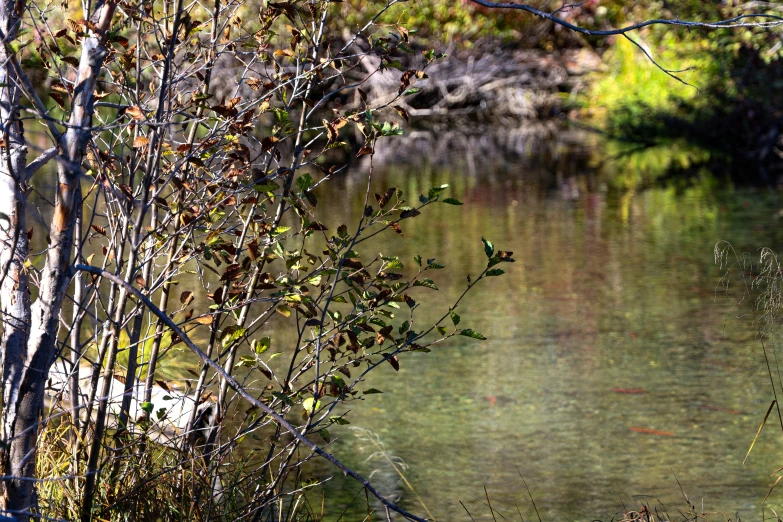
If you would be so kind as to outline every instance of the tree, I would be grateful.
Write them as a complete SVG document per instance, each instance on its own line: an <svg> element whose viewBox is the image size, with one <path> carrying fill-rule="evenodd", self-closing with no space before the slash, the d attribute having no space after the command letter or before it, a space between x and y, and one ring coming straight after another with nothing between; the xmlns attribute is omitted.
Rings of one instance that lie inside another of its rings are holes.
<svg viewBox="0 0 783 522"><path fill-rule="evenodd" d="M284 495L304 490L300 465L317 454L362 483L385 507L413 520L423 520L402 510L313 441L314 435L329 443L328 427L347 422L334 407L377 391L358 388L367 373L386 363L397 371L403 352L424 351L456 334L482 340L484 335L462 326L456 309L466 293L486 278L503 274L500 264L514 259L484 239L487 262L435 325L418 324L416 292L438 290L426 272L443 268L439 261L416 258L408 270L396 256L367 255L367 241L379 234L402 234L404 224L435 203L461 205L437 186L411 204L394 186L372 196L372 158L378 141L396 136L409 116L396 101L414 92L427 67L400 70L400 85L390 102L368 100L361 86L375 72L401 67L394 55L411 45L406 27L377 27L378 19L400 0L392 0L346 40L330 33L331 1L247 3L215 1L208 10L197 3L102 0L84 3L80 20L68 19L67 6L7 0L0 3L0 125L2 129L0 212L3 399L2 420L3 509L24 519L42 514L86 520L125 513L142 518L158 513L164 500L185 517L268 518ZM318 192L347 166L346 157L369 157L365 211L356 223L334 225L318 214ZM655 23L707 29L781 24L780 16L746 15L712 24L672 20L654 20L611 31L587 31L557 16L570 5L548 14L526 5L473 1L485 7L523 10L584 34L623 35ZM160 362L184 345L193 356L193 376L179 392L161 376ZM53 204L46 229L27 223L31 190L42 190ZM275 338L267 333L278 320L296 336L274 363L269 357ZM70 474L60 480L37 482L38 473L60 474L51 462L67 455ZM235 451L246 437L264 433L264 454ZM51 147L35 151L32 131L44 133ZM44 414L48 380L52 380L50 414ZM422 57L424 66L443 56L427 50ZM378 59L372 71L361 69L370 55ZM36 240L46 256L34 256ZM48 187L45 172L57 174Z"/></svg>

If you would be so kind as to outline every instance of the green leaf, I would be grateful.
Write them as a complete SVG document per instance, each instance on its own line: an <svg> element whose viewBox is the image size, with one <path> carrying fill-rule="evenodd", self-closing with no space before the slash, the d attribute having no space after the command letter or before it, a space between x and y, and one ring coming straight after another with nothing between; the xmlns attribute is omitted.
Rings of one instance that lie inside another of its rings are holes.
<svg viewBox="0 0 783 522"><path fill-rule="evenodd" d="M461 319L460 316L453 311L450 311L450 316L454 326L457 326L460 322Z"/></svg>
<svg viewBox="0 0 783 522"><path fill-rule="evenodd" d="M486 340L487 338L481 334L471 329L464 329L459 332L460 335L480 340Z"/></svg>
<svg viewBox="0 0 783 522"><path fill-rule="evenodd" d="M256 354L260 355L267 351L271 346L271 337L264 337L260 340L254 342L253 348Z"/></svg>
<svg viewBox="0 0 783 522"><path fill-rule="evenodd" d="M256 361L254 356L242 355L237 363L235 363L234 367L251 367L255 366Z"/></svg>
<svg viewBox="0 0 783 522"><path fill-rule="evenodd" d="M418 255L414 257L414 261L416 262L418 266L421 266L422 264L422 257L419 255Z"/></svg>
<svg viewBox="0 0 783 522"><path fill-rule="evenodd" d="M141 405L141 409L146 412L146 413L151 414L154 408L153 404L150 402L143 402Z"/></svg>
<svg viewBox="0 0 783 522"><path fill-rule="evenodd" d="M428 192L428 196L427 196L430 200L436 197L444 190L450 186L447 184L443 184L441 185L436 187L432 187Z"/></svg>
<svg viewBox="0 0 783 522"><path fill-rule="evenodd" d="M436 328L437 330L441 335L445 335L447 331L446 327L441 326L437 326Z"/></svg>
<svg viewBox="0 0 783 522"><path fill-rule="evenodd" d="M272 391L271 394L273 396L285 403L292 405L293 403L290 398L286 395L282 393L276 391Z"/></svg>
<svg viewBox="0 0 783 522"><path fill-rule="evenodd" d="M413 286L423 286L434 290L438 290L438 289L435 283L431 279L427 278L424 279L415 281Z"/></svg>
<svg viewBox="0 0 783 522"><path fill-rule="evenodd" d="M487 270L486 276L488 277L499 276L505 273L502 269L493 269L488 271Z"/></svg>
<svg viewBox="0 0 783 522"><path fill-rule="evenodd" d="M441 201L444 203L452 205L462 205L464 204L460 201L454 198L447 198Z"/></svg>
<svg viewBox="0 0 783 522"><path fill-rule="evenodd" d="M329 433L327 429L323 428L319 430L319 435L324 441L328 443L331 442L331 438Z"/></svg>
<svg viewBox="0 0 783 522"><path fill-rule="evenodd" d="M330 420L335 424L342 425L347 425L351 423L343 417L341 416L330 416Z"/></svg>
<svg viewBox="0 0 783 522"><path fill-rule="evenodd" d="M269 181L261 184L257 184L253 187L257 192L262 193L269 193L277 191L280 187L273 181Z"/></svg>
<svg viewBox="0 0 783 522"><path fill-rule="evenodd" d="M405 320L400 326L398 330L399 334L402 334L406 332L410 329L410 325L409 321Z"/></svg>
<svg viewBox="0 0 783 522"><path fill-rule="evenodd" d="M343 238L347 238L348 234L347 226L343 224L338 227L337 231L338 237Z"/></svg>
<svg viewBox="0 0 783 522"><path fill-rule="evenodd" d="M373 394L380 394L384 392L374 388L370 388L370 389L363 391L364 395Z"/></svg>
<svg viewBox="0 0 783 522"><path fill-rule="evenodd" d="M300 192L305 192L311 185L312 187L313 179L309 173L305 173L299 177L296 181L296 185Z"/></svg>
<svg viewBox="0 0 783 522"><path fill-rule="evenodd" d="M482 238L482 240L487 258L492 258L492 257L494 253L494 245L489 241L484 238Z"/></svg>
<svg viewBox="0 0 783 522"><path fill-rule="evenodd" d="M312 397L308 397L302 402L302 406L304 410L304 415L308 417L316 412L320 407L321 402L316 400Z"/></svg>
<svg viewBox="0 0 783 522"><path fill-rule="evenodd" d="M246 329L236 325L232 325L227 327L223 330L221 340L224 347L230 344L240 338L246 333Z"/></svg>

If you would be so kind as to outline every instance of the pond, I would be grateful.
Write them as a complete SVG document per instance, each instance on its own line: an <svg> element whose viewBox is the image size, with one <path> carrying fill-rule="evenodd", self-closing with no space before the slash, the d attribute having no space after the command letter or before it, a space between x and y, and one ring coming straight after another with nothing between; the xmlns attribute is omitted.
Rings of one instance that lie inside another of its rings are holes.
<svg viewBox="0 0 783 522"><path fill-rule="evenodd" d="M412 200L432 186L449 183L449 195L464 201L464 206L437 205L419 218L403 222L404 237L387 237L373 245L378 251L411 261L417 253L447 265L434 279L440 289L421 301L430 318L442 315L486 262L480 239L485 236L501 249L514 251L515 265L503 265L506 275L486 281L460 305L461 324L487 335L487 341L458 337L428 353L404 354L398 372L384 364L365 383L384 392L350 405L350 426L333 427L331 452L351 467L372 478L377 488L408 510L443 521L493 519L485 503L490 502L498 520L538 520L536 509L544 521L612 519L625 510L638 509L642 500L679 517L678 509L688 510L683 490L698 511L725 513L715 518L761 518L762 501L775 479L769 477L781 464L779 427L774 414L744 465L745 456L773 397L749 305L736 280L723 292L713 250L722 239L757 258L759 247L779 248L783 234L777 216L783 202L777 190L738 188L703 170L688 180L649 183L646 189L615 190L610 179L619 166L593 153L600 143L585 137L547 144L547 153L500 157L456 150L446 162L425 153L405 155L374 167L374 193L396 185ZM329 520L363 520L368 509L358 484L337 474L315 496L325 495ZM323 196L320 210L333 224L361 213L367 168L365 163L335 182L351 193L356 209L347 209ZM773 492L764 505L779 512L781 492Z"/></svg>

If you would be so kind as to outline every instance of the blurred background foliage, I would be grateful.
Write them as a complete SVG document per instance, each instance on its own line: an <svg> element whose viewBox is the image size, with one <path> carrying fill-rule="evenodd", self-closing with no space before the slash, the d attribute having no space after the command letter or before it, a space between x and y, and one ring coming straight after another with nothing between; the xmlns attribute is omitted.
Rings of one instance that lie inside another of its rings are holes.
<svg viewBox="0 0 783 522"><path fill-rule="evenodd" d="M556 55L566 50L585 49L597 53L606 67L561 95L563 114L608 136L611 143L605 151L626 160L635 171L632 178L649 180L698 167L720 168L749 182L776 183L783 173L777 147L783 132L781 89L783 85L780 61L783 51L780 29L689 30L658 25L632 33L631 37L651 55L660 67L681 72L674 73L682 82L662 72L634 43L622 37L586 37L517 10L487 10L467 0L400 1L384 12L372 37L400 34L400 27L407 29L411 40L396 51L406 69L405 52L412 64L424 49L433 49L451 54L484 53L489 49L500 54L523 49ZM529 1L532 6L558 15L577 25L591 29L608 29L654 18L716 21L751 12L783 15L783 5L773 2L706 1L696 0L649 1L591 0L582 3L559 0ZM329 34L346 37L363 26L387 4L385 0L345 0L332 5L340 14L329 18ZM233 30L252 36L260 29L258 13L265 5L263 0L251 0L236 11L238 22ZM68 68L66 64L42 64L34 44L23 49L25 60L42 65L39 71L42 87L55 78L52 67ZM80 6L71 0L68 10L47 8L50 27L60 27L67 17L79 20ZM58 109L54 100L46 98L56 117ZM271 29L281 34L287 30L283 26ZM625 186L629 180L620 180L617 186Z"/></svg>

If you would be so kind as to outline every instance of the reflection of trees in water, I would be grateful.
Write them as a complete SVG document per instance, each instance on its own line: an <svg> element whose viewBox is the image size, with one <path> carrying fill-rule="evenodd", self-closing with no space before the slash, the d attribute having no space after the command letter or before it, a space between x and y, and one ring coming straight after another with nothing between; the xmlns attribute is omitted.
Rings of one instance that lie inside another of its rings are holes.
<svg viewBox="0 0 783 522"><path fill-rule="evenodd" d="M724 424L733 414L704 407L751 410L756 386L734 371L705 361L728 361L748 348L745 339L721 341L727 307L714 301L715 272L709 255L715 237L741 235L749 245L770 234L770 229L748 230L767 215L763 201L745 207L708 177L690 185L671 184L633 193L604 188L601 171L590 167L582 148L551 147L558 155L478 162L476 172L469 172L463 155L441 164L411 156L375 168L376 193L389 186L400 186L409 199L440 183L450 183L453 195L466 204L458 209L444 205L433 208L433 221L449 223L439 228L417 218L401 223L407 235L398 242L379 244L405 260L416 252L424 252L445 262L450 273L437 281L440 291L429 296L437 306L464 286L464 275L481 261L473 248L482 235L508 246L518 260L503 281L490 282L467 303L463 316L491 339L478 345L454 343L416 357L398 373L380 372L369 385L384 390L358 410L354 422L380 433L391 448L413 466L409 476L435 514L451 521L465 514L454 497L479 510L485 484L498 511L512 513L525 494L513 464L520 464L533 491L543 514L612 513L621 508L616 495L655 491L677 493L664 455L683 460L685 479L695 481L696 470L715 482L713 501L730 487L718 474L738 471L722 457L726 447L744 446L748 435L739 424ZM731 479L748 487L746 493L731 495L732 502L744 503L763 480L746 469ZM629 431L629 426L676 432L674 440ZM646 395L621 397L611 391L612 386L650 390ZM704 472L704 454L722 465ZM406 493L402 502L413 509L417 501ZM720 436L704 432L726 427ZM342 182L361 184L347 175ZM351 454L339 444L335 452ZM339 206L323 208L328 215Z"/></svg>

